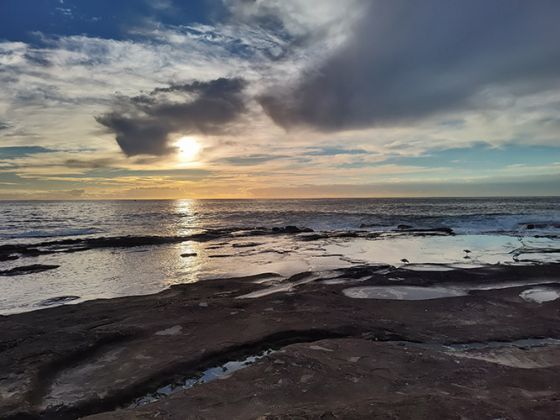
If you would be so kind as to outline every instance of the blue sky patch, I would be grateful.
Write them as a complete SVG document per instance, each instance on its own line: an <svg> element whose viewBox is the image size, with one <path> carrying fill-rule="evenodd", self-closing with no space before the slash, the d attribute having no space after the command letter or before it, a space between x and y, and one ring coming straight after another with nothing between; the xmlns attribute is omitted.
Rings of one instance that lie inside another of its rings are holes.
<svg viewBox="0 0 560 420"><path fill-rule="evenodd" d="M53 150L39 146L16 146L12 147L0 147L0 159L10 159L27 156L34 154L43 153L53 152Z"/></svg>
<svg viewBox="0 0 560 420"><path fill-rule="evenodd" d="M95 0L91 1L69 0L0 0L0 13L2 20L0 27L0 39L37 43L41 40L34 33L39 32L44 34L65 36L74 35L87 35L93 37L117 39L129 38L128 31L136 26L145 25L148 20L169 25L184 25L196 22L205 23L220 12L219 2L197 1L174 2L159 0Z"/></svg>
<svg viewBox="0 0 560 420"><path fill-rule="evenodd" d="M425 155L417 157L398 157L389 159L384 163L392 163L405 165L429 167L447 167L477 169L492 169L514 165L539 166L553 164L560 161L560 147L542 146L514 145L504 145L500 147L494 147L485 143L481 143L468 148L455 148L437 151L432 151Z"/></svg>

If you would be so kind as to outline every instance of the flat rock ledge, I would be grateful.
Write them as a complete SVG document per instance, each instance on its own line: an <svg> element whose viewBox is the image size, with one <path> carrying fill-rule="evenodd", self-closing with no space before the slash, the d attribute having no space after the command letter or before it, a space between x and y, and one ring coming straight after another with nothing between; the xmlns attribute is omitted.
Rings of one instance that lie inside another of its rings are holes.
<svg viewBox="0 0 560 420"><path fill-rule="evenodd" d="M364 266L340 271L338 282L310 281L296 288L255 299L237 298L270 286L255 277L215 280L176 286L155 295L89 301L0 318L0 419L73 419L83 417L94 419L319 419L388 418L411 419L499 419L560 418L560 301L527 302L519 296L522 291L537 285L560 289L560 264L532 266L492 266L466 270L417 272L403 269ZM351 285L370 286L394 285L397 280L399 285L452 287L487 284L496 285L488 291L478 287L466 295L432 300L389 300L348 298L342 291ZM198 374L206 369L271 349L277 350L241 370L139 407L130 407L133 401L163 386Z"/></svg>

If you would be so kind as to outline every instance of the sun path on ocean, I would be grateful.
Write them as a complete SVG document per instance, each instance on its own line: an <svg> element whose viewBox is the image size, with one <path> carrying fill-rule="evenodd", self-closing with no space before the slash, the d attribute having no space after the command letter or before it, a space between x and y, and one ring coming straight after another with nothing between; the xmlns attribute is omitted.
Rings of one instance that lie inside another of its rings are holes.
<svg viewBox="0 0 560 420"><path fill-rule="evenodd" d="M202 147L196 138L188 136L183 136L176 141L175 146L177 147L180 159L185 162L190 162L194 160L198 155Z"/></svg>

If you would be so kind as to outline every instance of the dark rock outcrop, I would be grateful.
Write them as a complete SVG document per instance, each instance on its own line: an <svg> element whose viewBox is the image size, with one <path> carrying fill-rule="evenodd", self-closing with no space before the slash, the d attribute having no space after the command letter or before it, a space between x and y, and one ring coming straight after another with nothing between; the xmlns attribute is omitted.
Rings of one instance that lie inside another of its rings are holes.
<svg viewBox="0 0 560 420"><path fill-rule="evenodd" d="M37 305L42 306L50 306L73 301L80 299L80 298L81 297L77 296L67 295L69 296L59 296L43 300Z"/></svg>
<svg viewBox="0 0 560 420"><path fill-rule="evenodd" d="M14 276L30 274L42 272L44 271L56 269L60 267L59 265L52 265L36 264L31 265L14 267L12 269L0 271L0 276Z"/></svg>
<svg viewBox="0 0 560 420"><path fill-rule="evenodd" d="M185 253L181 254L181 257L185 258L192 257L196 257L197 255L197 253L193 253L195 252L191 253Z"/></svg>
<svg viewBox="0 0 560 420"><path fill-rule="evenodd" d="M281 227L273 227L272 230L273 232L278 233L298 234L299 233L310 233L314 232L314 230L310 228L305 228L307 227L301 228L296 226L288 225L289 226Z"/></svg>

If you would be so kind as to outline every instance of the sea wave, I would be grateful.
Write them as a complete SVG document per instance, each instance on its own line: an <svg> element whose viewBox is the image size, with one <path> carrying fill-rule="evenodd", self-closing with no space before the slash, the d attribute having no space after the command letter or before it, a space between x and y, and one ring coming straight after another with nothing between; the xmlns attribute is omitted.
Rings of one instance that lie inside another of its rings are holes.
<svg viewBox="0 0 560 420"><path fill-rule="evenodd" d="M25 240L29 238L40 238L90 235L125 236L129 235L150 236L156 235L165 236L183 235L203 230L262 226L269 228L293 225L306 227L323 232L343 232L359 230L375 233L392 232L404 226L414 229L452 228L455 234L504 234L515 236L558 235L560 228L560 198L544 198L434 199L371 199L279 200L242 200L146 201L133 202L125 201L77 202L3 202L0 214L0 239Z"/></svg>
<svg viewBox="0 0 560 420"><path fill-rule="evenodd" d="M33 238L65 237L79 236L90 235L98 234L103 232L103 230L96 228L68 228L64 229L42 230L30 230L21 232L13 233L0 233L0 239L10 239Z"/></svg>

